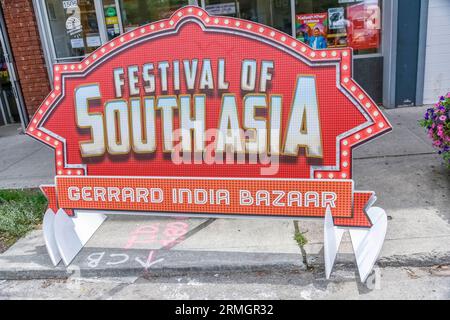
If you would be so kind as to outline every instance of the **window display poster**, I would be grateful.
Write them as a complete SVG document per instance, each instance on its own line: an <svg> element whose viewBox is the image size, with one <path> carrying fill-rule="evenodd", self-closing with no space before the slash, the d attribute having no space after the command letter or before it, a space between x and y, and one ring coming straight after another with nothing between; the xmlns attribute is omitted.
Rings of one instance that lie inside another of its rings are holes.
<svg viewBox="0 0 450 320"><path fill-rule="evenodd" d="M114 7L105 7L104 9L105 17L105 21L108 26L117 24L119 23L116 8Z"/></svg>
<svg viewBox="0 0 450 320"><path fill-rule="evenodd" d="M208 5L206 7L207 12L212 15L235 15L236 13L236 6L235 2L230 2L228 3L222 3L218 4Z"/></svg>
<svg viewBox="0 0 450 320"><path fill-rule="evenodd" d="M105 21L107 25L111 25L118 24L118 17L116 16L114 17L107 17L106 16Z"/></svg>
<svg viewBox="0 0 450 320"><path fill-rule="evenodd" d="M71 39L71 47L75 49L80 48L84 48L84 42L83 38L75 38Z"/></svg>
<svg viewBox="0 0 450 320"><path fill-rule="evenodd" d="M300 14L296 16L296 31L297 39L307 44L315 49L322 49L327 48L328 19L328 13L314 13L312 14Z"/></svg>
<svg viewBox="0 0 450 320"><path fill-rule="evenodd" d="M86 38L86 42L88 47L99 47L101 44L101 40L100 36L96 35L92 36L87 36Z"/></svg>
<svg viewBox="0 0 450 320"><path fill-rule="evenodd" d="M378 49L380 45L381 14L379 5L367 5L363 3L354 5L347 7L347 18L349 22L348 31L348 43L350 47L357 50Z"/></svg>
<svg viewBox="0 0 450 320"><path fill-rule="evenodd" d="M343 6L338 8L332 8L328 9L329 25L329 29L335 30L338 29L343 29L346 27L346 23L344 15L344 10Z"/></svg>
<svg viewBox="0 0 450 320"><path fill-rule="evenodd" d="M67 9L66 10L67 19L65 23L66 30L68 35L72 37L74 37L82 33L83 31L83 27L81 21L81 13L80 9L77 5L76 7L71 7Z"/></svg>

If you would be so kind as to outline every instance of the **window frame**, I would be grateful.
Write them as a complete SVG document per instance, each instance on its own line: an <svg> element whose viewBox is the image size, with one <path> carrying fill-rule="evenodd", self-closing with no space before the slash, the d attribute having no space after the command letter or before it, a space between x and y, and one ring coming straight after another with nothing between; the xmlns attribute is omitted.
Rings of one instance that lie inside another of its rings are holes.
<svg viewBox="0 0 450 320"><path fill-rule="evenodd" d="M375 53L362 54L354 55L354 59L361 59L378 58L384 56L384 50L383 52L384 47L385 22L384 24L385 18L386 6L386 1L392 1L390 0L380 0L381 4L381 16L382 22L381 31L381 38L379 52ZM296 17L295 0L290 0L291 10L291 18L292 32L290 35L296 39ZM200 7L206 10L206 0L200 0Z"/></svg>
<svg viewBox="0 0 450 320"><path fill-rule="evenodd" d="M33 4L45 60L48 73L51 81L51 85L53 85L53 71L52 66L56 63L66 61L80 61L87 55L79 56L56 58L56 51L53 40L53 35L50 26L48 13L45 4L45 0L32 0ZM382 20L381 34L382 38L380 44L380 48L378 53L353 55L355 59L366 59L384 57L386 44L385 38L387 26L385 22L388 5L385 0L380 0L382 6L381 10ZM108 42L107 33L103 8L103 0L94 0L97 21L102 45ZM291 9L292 31L291 36L295 37L296 33L295 26L296 13L295 6L295 0L290 0ZM114 0L118 13L120 33L123 34L124 32L123 28L122 13L119 0ZM189 4L198 6L205 9L206 5L205 0L189 0Z"/></svg>

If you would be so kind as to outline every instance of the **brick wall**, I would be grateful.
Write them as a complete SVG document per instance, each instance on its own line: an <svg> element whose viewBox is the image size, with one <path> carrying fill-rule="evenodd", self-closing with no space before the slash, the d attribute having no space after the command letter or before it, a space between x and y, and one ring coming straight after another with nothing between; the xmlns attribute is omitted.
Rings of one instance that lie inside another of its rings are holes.
<svg viewBox="0 0 450 320"><path fill-rule="evenodd" d="M30 117L34 114L42 101L43 101L50 91L50 86L40 41L32 0L1 0L5 21L14 58L18 72L18 76L21 86L27 110Z"/></svg>

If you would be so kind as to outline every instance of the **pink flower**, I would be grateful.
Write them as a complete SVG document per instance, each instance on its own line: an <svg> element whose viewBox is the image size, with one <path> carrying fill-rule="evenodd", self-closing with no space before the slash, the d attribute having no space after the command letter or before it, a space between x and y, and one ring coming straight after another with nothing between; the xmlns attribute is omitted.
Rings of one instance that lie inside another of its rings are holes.
<svg viewBox="0 0 450 320"><path fill-rule="evenodd" d="M441 115L439 119L442 121L446 121L447 119L448 118L444 115L442 115L442 117Z"/></svg>

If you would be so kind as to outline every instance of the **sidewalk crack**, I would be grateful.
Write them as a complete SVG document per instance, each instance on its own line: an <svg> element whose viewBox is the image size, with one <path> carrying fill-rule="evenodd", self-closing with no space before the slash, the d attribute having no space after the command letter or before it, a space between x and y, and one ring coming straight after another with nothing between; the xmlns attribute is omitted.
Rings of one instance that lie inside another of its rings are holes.
<svg viewBox="0 0 450 320"><path fill-rule="evenodd" d="M385 155L377 156L359 157L355 157L354 160L366 160L375 159L392 158L396 158L407 157L416 156L433 155L437 155L437 152L426 152L422 153L413 153L409 154L393 155Z"/></svg>
<svg viewBox="0 0 450 320"><path fill-rule="evenodd" d="M2 170L0 170L0 173L2 173L6 171L15 165L21 162L29 157L42 150L45 147L40 147L40 148L26 155L22 158L14 162Z"/></svg>
<svg viewBox="0 0 450 320"><path fill-rule="evenodd" d="M304 247L307 243L308 242L305 236L304 237L304 233L300 232L299 226L299 222L298 221L294 221L294 231L295 229L294 239L297 243L300 249L302 256L303 262L306 267L307 271L311 268L308 264L307 254L305 249Z"/></svg>

